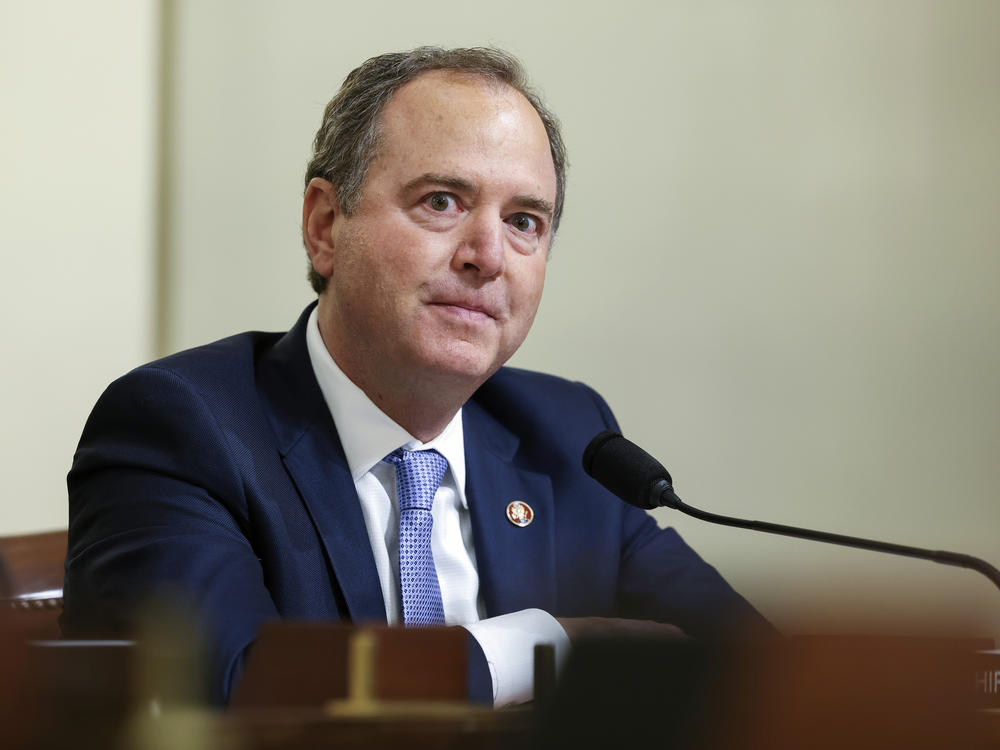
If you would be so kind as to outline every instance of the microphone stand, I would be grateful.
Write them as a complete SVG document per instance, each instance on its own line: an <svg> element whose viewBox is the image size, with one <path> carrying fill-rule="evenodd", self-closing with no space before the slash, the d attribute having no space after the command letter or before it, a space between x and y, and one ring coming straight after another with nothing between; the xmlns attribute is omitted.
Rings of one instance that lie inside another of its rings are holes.
<svg viewBox="0 0 1000 750"><path fill-rule="evenodd" d="M994 585L1000 588L1000 570L984 560L967 554L921 548L766 522L740 519L704 511L685 504L675 493L671 484L663 479L658 479L650 489L650 494L658 506L670 507L698 519L718 524L851 547L929 560L937 563L972 569L987 577Z"/></svg>

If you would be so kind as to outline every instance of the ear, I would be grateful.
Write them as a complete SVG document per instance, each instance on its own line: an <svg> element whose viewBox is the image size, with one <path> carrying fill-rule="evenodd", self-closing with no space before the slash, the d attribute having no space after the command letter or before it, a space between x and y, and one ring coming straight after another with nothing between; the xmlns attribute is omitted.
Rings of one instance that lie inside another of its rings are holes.
<svg viewBox="0 0 1000 750"><path fill-rule="evenodd" d="M319 178L312 178L306 188L303 203L302 225L304 242L314 269L325 278L329 278L333 271L334 246L333 235L333 223L341 210L337 198L336 188L329 181Z"/></svg>

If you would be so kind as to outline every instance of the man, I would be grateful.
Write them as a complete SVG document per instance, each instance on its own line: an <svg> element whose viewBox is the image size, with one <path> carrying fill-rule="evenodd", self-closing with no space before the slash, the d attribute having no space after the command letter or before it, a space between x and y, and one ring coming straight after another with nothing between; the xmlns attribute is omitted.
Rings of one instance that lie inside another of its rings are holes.
<svg viewBox="0 0 1000 750"><path fill-rule="evenodd" d="M606 404L588 387L537 374L500 368L527 336L542 293L548 252L563 209L565 154L556 121L527 87L518 62L500 51L423 49L371 59L351 74L326 110L306 179L302 229L318 301L287 334L244 334L143 366L110 386L89 418L70 475L70 545L67 559L64 628L71 633L126 629L142 596L165 586L187 598L206 632L215 697L226 700L262 621L276 617L466 625L484 652L497 705L530 698L526 669L533 640L566 641L555 618L641 616L677 626L695 636L713 636L761 617L670 530L659 530L647 515L624 505L583 474L579 460L589 437L616 424ZM411 490L419 484L427 504L411 503Z"/></svg>

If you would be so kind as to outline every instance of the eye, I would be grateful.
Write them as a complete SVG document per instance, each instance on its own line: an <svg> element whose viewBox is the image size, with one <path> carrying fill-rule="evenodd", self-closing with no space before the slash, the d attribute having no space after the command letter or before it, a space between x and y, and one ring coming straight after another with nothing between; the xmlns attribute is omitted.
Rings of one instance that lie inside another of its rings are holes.
<svg viewBox="0 0 1000 750"><path fill-rule="evenodd" d="M530 215L522 213L517 213L512 216L510 220L511 225L520 232L529 233L537 231L539 221Z"/></svg>
<svg viewBox="0 0 1000 750"><path fill-rule="evenodd" d="M439 212L443 212L449 210L452 206L454 202L454 198L450 195L446 193L432 193L427 199L428 206L433 210Z"/></svg>

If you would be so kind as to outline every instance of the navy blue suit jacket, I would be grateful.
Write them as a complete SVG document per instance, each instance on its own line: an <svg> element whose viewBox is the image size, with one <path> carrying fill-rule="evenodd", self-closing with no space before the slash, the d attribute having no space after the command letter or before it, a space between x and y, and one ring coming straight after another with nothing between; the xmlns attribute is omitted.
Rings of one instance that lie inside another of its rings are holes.
<svg viewBox="0 0 1000 750"><path fill-rule="evenodd" d="M142 366L113 383L100 399L86 424L69 478L70 517L63 626L68 635L128 631L140 602L161 586L182 594L197 614L207 639L213 693L224 701L241 670L243 654L266 619L291 618L385 622L385 608L360 505L333 422L312 371L304 339L308 309L288 334L245 333ZM643 512L625 505L581 471L581 454L592 435L617 426L605 402L586 385L504 367L485 383L464 407L468 499L481 592L489 616L535 607L560 616L638 616L674 623L693 635L712 636L760 616L670 529L662 530ZM533 523L520 529L506 520L505 507L514 499L526 501L535 511Z"/></svg>

